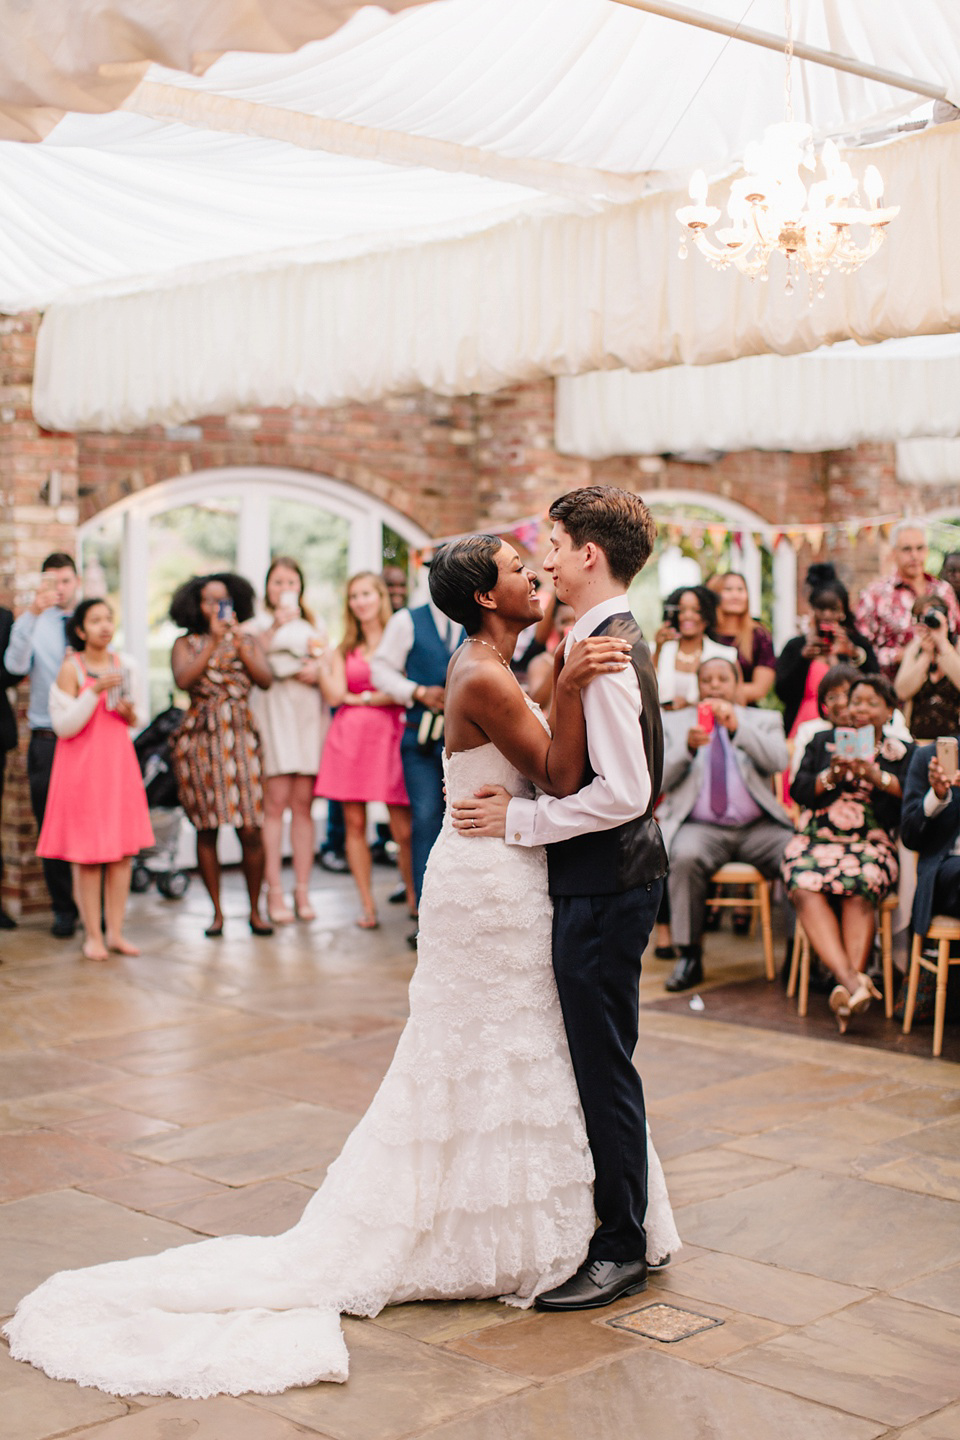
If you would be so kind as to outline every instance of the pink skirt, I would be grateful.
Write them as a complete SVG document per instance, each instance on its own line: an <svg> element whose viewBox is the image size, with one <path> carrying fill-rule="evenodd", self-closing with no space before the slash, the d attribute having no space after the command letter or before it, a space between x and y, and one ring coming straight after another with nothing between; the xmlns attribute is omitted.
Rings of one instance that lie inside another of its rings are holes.
<svg viewBox="0 0 960 1440"><path fill-rule="evenodd" d="M344 802L380 802L390 805L408 805L409 801L404 782L400 754L405 714L401 707L341 706L333 717L324 745L314 793L318 796Z"/></svg>
<svg viewBox="0 0 960 1440"><path fill-rule="evenodd" d="M74 737L57 739L45 813L36 853L42 857L82 864L107 864L135 854L154 843L144 786L127 725L117 716L103 709L102 699L89 724Z"/></svg>

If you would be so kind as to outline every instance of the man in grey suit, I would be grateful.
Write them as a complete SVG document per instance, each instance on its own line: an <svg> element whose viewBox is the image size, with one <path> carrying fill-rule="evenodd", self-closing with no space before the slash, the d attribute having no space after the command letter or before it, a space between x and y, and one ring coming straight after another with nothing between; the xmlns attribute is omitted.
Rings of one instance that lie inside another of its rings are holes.
<svg viewBox="0 0 960 1440"><path fill-rule="evenodd" d="M669 891L672 937L680 956L665 988L681 992L703 981L701 942L711 875L722 865L735 860L755 865L768 879L776 877L793 828L790 817L773 796L773 776L789 764L781 716L777 712L741 707L734 702L739 679L735 665L724 658L705 660L698 672L701 706L664 711L663 797L657 815L670 860ZM710 725L699 722L708 719L702 707L709 707Z"/></svg>

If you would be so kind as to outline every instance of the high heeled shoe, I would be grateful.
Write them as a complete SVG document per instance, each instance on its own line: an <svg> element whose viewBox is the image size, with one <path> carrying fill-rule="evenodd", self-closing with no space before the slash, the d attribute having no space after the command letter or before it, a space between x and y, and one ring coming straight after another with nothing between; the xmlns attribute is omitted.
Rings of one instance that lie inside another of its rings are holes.
<svg viewBox="0 0 960 1440"><path fill-rule="evenodd" d="M883 998L872 979L867 974L861 974L858 986L849 999L849 1008L851 1013L858 1014L864 1013L873 999L879 1000Z"/></svg>
<svg viewBox="0 0 960 1440"><path fill-rule="evenodd" d="M294 890L294 912L297 919L303 921L310 921L316 919L316 913L309 901L309 894L308 887L297 885Z"/></svg>
<svg viewBox="0 0 960 1440"><path fill-rule="evenodd" d="M848 1026L851 1012L850 1005L850 993L844 985L838 983L830 993L828 1004L835 1016L840 1034L845 1034Z"/></svg>
<svg viewBox="0 0 960 1440"><path fill-rule="evenodd" d="M282 925L293 924L295 917L294 912L287 906L282 886L268 886L267 891L267 911L270 922L275 925Z"/></svg>

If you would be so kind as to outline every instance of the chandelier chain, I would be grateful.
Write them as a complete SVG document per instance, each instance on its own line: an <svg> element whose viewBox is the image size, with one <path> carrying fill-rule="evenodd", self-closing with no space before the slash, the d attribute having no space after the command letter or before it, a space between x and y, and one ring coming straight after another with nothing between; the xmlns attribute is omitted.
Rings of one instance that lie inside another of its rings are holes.
<svg viewBox="0 0 960 1440"><path fill-rule="evenodd" d="M794 44L791 0L784 0L784 15L786 40L784 85L785 117L788 123L792 122L794 118L792 96L792 63L794 51Z"/></svg>

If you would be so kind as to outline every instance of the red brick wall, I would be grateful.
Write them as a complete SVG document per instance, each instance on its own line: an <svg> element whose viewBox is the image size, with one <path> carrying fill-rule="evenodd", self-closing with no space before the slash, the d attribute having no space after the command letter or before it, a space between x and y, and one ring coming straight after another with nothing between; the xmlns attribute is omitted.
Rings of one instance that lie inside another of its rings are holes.
<svg viewBox="0 0 960 1440"><path fill-rule="evenodd" d="M554 447L554 386L548 380L488 395L450 399L426 393L334 408L259 409L200 419L172 429L157 426L132 434L55 435L38 428L30 408L37 316L0 320L0 604L22 604L46 552L75 547L76 526L113 503L156 482L197 471L232 466L275 466L324 474L387 502L435 536L498 525L545 510L549 500L566 489L593 482L614 484L646 494L676 487L734 500L775 525L826 523L903 509L915 512L955 502L952 492L899 487L895 478L892 446L868 445L823 455L755 452L729 454L711 465L684 464L659 457L619 457L596 463L558 453ZM36 840L24 780L25 728L19 753L10 760L4 806L5 899L15 913L46 907L45 893L32 849ZM849 544L844 538L831 554L854 590L876 575L880 560L877 541ZM61 497L56 509L46 501L54 472ZM810 557L806 546L799 556L801 576Z"/></svg>

